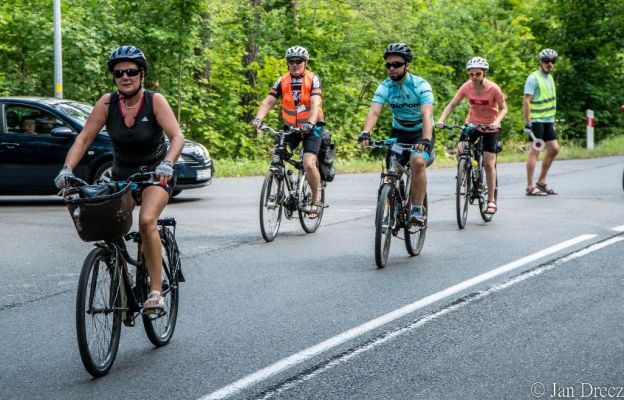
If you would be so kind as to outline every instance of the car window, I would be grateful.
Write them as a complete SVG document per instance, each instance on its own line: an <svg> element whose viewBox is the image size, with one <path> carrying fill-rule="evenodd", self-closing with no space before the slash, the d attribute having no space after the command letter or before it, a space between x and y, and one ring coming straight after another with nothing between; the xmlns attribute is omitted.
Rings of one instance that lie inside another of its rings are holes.
<svg viewBox="0 0 624 400"><path fill-rule="evenodd" d="M20 104L5 104L4 111L4 120L6 124L6 132L20 134L49 134L53 129L58 127L67 126L64 122L60 120L53 115L39 108Z"/></svg>

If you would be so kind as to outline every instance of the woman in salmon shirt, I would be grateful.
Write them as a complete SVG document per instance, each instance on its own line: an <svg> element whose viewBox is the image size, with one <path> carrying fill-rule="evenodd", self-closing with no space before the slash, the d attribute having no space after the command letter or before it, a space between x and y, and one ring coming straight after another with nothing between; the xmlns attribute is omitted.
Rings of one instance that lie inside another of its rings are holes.
<svg viewBox="0 0 624 400"><path fill-rule="evenodd" d="M469 103L469 111L465 124L484 125L488 128L474 129L470 134L470 141L474 142L483 135L484 161L488 190L488 203L485 213L494 214L497 210L494 191L496 184L496 153L501 121L508 112L504 94L498 85L485 77L490 65L484 58L474 57L467 62L466 68L470 79L461 86L449 104L445 108L436 125L437 128L442 128L447 117L465 97ZM458 152L463 152L463 137L458 146Z"/></svg>

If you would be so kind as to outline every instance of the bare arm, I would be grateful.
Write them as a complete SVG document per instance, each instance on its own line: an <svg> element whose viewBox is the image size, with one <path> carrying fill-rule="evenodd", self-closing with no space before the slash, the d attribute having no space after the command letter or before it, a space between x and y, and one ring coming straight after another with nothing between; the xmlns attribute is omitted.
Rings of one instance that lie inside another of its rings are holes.
<svg viewBox="0 0 624 400"><path fill-rule="evenodd" d="M155 93L153 97L154 112L157 122L164 130L169 140L170 144L165 160L169 161L172 165L176 163L181 153L184 146L184 137L180 129L177 121L170 106L164 97L160 93Z"/></svg>
<svg viewBox="0 0 624 400"><path fill-rule="evenodd" d="M311 103L311 107L308 122L311 124L315 125L318 120L318 118L320 111L322 103L322 99L320 95L315 95L310 98Z"/></svg>
<svg viewBox="0 0 624 400"><path fill-rule="evenodd" d="M531 114L530 110L531 102L533 96L531 95L526 95L525 93L523 100L523 113L525 124L529 124L531 121Z"/></svg>
<svg viewBox="0 0 624 400"><path fill-rule="evenodd" d="M422 138L432 140L433 124L433 104L425 104L420 107L422 118Z"/></svg>
<svg viewBox="0 0 624 400"><path fill-rule="evenodd" d="M371 104L364 126L363 131L370 132L374 129L375 126L383 108L382 104L375 102Z"/></svg>
<svg viewBox="0 0 624 400"><path fill-rule="evenodd" d="M501 102L498 103L498 110L499 108L497 115L495 119L491 125L490 124L491 128L496 129L500 128L501 123L506 114L507 114L508 110L505 99L503 98Z"/></svg>
<svg viewBox="0 0 624 400"><path fill-rule="evenodd" d="M276 104L277 100L277 98L273 96L269 95L267 95L260 105L260 106L255 117L261 121L264 120L264 119L272 107Z"/></svg>
<svg viewBox="0 0 624 400"><path fill-rule="evenodd" d="M77 136L66 157L64 165L74 169L78 164L91 144L106 122L108 109L108 104L110 101L110 94L106 94L99 99L95 105L82 130Z"/></svg>
<svg viewBox="0 0 624 400"><path fill-rule="evenodd" d="M459 93L456 93L452 100L448 103L438 121L436 125L438 128L442 128L444 124L446 119L453 111L461 101L462 100L464 96L462 95L458 92Z"/></svg>

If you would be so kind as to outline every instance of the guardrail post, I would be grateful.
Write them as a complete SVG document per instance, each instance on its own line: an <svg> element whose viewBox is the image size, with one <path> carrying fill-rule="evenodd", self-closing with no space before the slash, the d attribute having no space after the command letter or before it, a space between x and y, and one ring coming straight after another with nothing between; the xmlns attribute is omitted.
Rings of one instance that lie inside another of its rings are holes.
<svg viewBox="0 0 624 400"><path fill-rule="evenodd" d="M588 150L593 150L594 146L594 124L595 126L594 114L593 110L587 109L586 112L586 128L587 144L586 146Z"/></svg>

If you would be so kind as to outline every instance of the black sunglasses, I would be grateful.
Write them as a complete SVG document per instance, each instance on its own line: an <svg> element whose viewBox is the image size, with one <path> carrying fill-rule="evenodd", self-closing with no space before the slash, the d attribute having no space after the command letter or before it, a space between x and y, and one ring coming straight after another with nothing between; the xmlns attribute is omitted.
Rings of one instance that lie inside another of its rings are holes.
<svg viewBox="0 0 624 400"><path fill-rule="evenodd" d="M290 59L286 61L288 62L287 63L291 65L300 65L305 60L301 59Z"/></svg>
<svg viewBox="0 0 624 400"><path fill-rule="evenodd" d="M129 78L130 77L134 77L140 74L140 69L132 68L128 68L130 69L122 69L114 70L113 72L113 76L117 79L122 78L125 72Z"/></svg>
<svg viewBox="0 0 624 400"><path fill-rule="evenodd" d="M556 62L556 60L552 59L543 59L542 62L545 63L550 63L554 65Z"/></svg>
<svg viewBox="0 0 624 400"><path fill-rule="evenodd" d="M387 70L391 68L397 69L402 67L407 63L397 62L393 62L391 63L385 63L385 67Z"/></svg>

